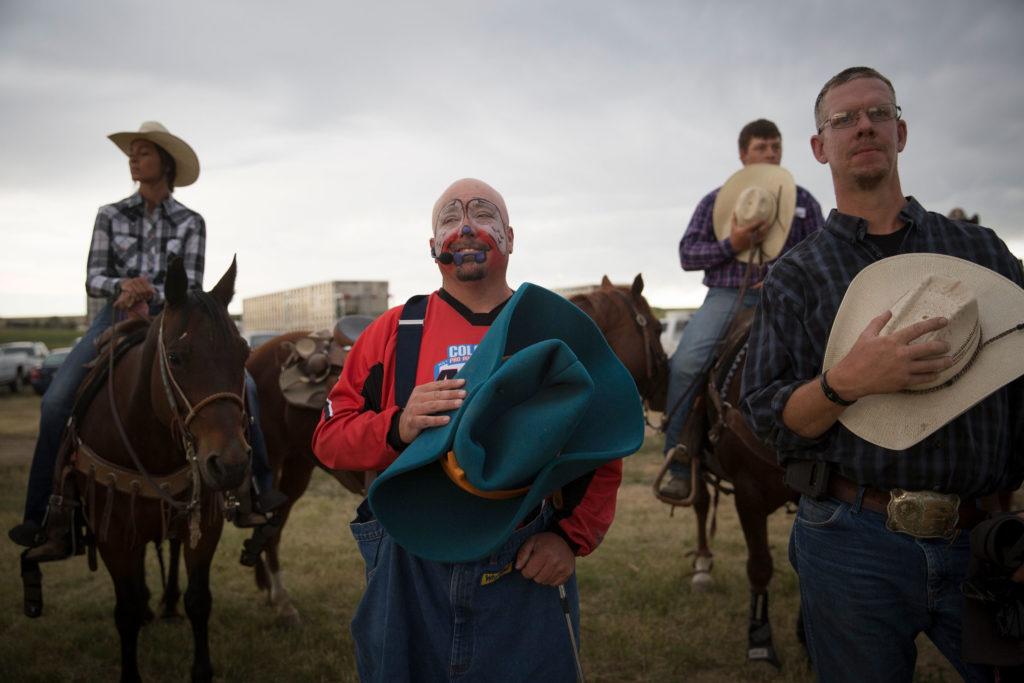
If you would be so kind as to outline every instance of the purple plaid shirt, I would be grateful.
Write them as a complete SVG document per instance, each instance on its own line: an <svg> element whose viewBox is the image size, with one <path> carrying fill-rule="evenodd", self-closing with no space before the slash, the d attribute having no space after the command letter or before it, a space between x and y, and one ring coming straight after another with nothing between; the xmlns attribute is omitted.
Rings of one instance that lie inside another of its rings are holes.
<svg viewBox="0 0 1024 683"><path fill-rule="evenodd" d="M680 263L684 271L705 270L703 284L708 287L739 288L743 283L748 265L737 260L728 239L718 240L715 235L713 224L713 207L720 188L717 188L704 197L699 203L679 244ZM810 193L798 185L796 191L796 210L788 236L780 255L786 252L823 225L824 221L820 206ZM774 261L764 265L753 265L749 286L761 281Z"/></svg>

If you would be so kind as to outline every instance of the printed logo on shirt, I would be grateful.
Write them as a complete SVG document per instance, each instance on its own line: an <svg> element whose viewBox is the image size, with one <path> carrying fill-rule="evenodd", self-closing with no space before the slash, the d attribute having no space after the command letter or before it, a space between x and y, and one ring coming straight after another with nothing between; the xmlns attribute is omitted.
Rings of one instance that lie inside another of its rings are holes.
<svg viewBox="0 0 1024 683"><path fill-rule="evenodd" d="M807 208L802 206L796 206L794 212L796 218L802 219L806 218L807 214Z"/></svg>
<svg viewBox="0 0 1024 683"><path fill-rule="evenodd" d="M439 380L452 379L456 374L469 359L479 344L457 344L455 345L450 345L447 350L447 358L434 365L434 380Z"/></svg>

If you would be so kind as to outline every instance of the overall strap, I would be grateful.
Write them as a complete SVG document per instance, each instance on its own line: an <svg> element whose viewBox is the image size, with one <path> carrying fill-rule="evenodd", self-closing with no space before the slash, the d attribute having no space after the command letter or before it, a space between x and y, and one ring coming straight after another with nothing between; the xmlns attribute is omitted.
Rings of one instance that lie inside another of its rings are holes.
<svg viewBox="0 0 1024 683"><path fill-rule="evenodd" d="M404 306L399 319L396 344L395 399L398 406L404 408L415 385L416 376L425 317L429 295L415 295L408 300Z"/></svg>

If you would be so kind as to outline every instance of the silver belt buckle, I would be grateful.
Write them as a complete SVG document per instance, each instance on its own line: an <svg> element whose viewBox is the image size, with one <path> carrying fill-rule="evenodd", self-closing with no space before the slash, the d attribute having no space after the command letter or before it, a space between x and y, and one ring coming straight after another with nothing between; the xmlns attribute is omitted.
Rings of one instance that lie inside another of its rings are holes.
<svg viewBox="0 0 1024 683"><path fill-rule="evenodd" d="M892 489L887 507L887 517L886 526L890 531L907 534L919 538L940 538L951 542L958 534L956 527L959 517L958 513L960 498L958 494L946 494L929 491L908 491L901 489Z"/></svg>

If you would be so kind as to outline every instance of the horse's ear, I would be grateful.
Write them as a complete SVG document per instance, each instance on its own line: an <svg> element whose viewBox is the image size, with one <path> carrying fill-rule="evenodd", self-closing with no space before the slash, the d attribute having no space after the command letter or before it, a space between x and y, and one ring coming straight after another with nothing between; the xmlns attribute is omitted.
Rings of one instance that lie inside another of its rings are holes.
<svg viewBox="0 0 1024 683"><path fill-rule="evenodd" d="M608 288L613 287L613 286L607 275L604 275L601 282L601 287L604 288Z"/></svg>
<svg viewBox="0 0 1024 683"><path fill-rule="evenodd" d="M211 296L226 308L231 301L234 295L234 288L237 269L236 261L238 257L234 256L232 262L228 269L218 282L210 292Z"/></svg>
<svg viewBox="0 0 1024 683"><path fill-rule="evenodd" d="M175 257L170 260L164 288L164 292L167 305L172 308L182 305L187 298L188 284L188 278L184 267L183 260L179 257Z"/></svg>
<svg viewBox="0 0 1024 683"><path fill-rule="evenodd" d="M644 282L641 274L637 274L632 284L631 292L634 298L638 299L641 297L644 286Z"/></svg>

